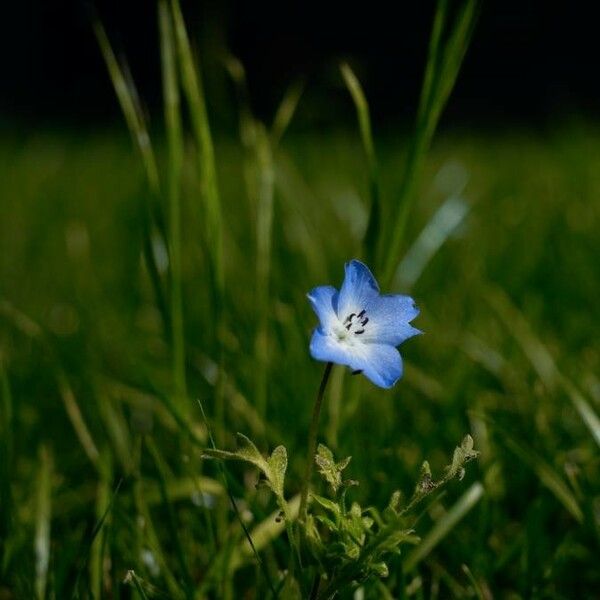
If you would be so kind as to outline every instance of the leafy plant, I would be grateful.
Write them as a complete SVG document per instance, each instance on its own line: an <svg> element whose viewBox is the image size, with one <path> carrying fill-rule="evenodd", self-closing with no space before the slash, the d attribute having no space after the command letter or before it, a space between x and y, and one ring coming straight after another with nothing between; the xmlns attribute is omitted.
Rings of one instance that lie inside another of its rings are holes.
<svg viewBox="0 0 600 600"><path fill-rule="evenodd" d="M348 492L359 483L352 479L343 480L342 473L350 465L351 457L336 461L331 450L320 443L314 460L330 494L324 496L311 491L308 512L305 521L297 521L285 497L285 478L287 466L287 452L283 446L277 446L266 459L249 438L238 432L240 447L235 452L208 448L204 455L209 458L242 461L258 468L274 495L287 529L291 544L300 543L298 561L304 572L309 565L312 576L312 585L307 588L307 580L303 582L305 588L310 590L311 598L328 599L345 590L353 588L372 578L385 578L389 575L388 561L393 555L400 554L403 545L417 545L420 540L414 529L416 520L414 511L425 498L455 478L462 479L465 473L465 465L478 456L471 435L466 435L460 446L455 448L451 462L445 468L440 479L434 479L427 461L423 463L419 480L408 503L402 504L402 493L396 490L385 508L381 510L371 506L363 508L356 501L348 502ZM297 571L302 585L303 572ZM297 540L294 534L294 525L299 534Z"/></svg>

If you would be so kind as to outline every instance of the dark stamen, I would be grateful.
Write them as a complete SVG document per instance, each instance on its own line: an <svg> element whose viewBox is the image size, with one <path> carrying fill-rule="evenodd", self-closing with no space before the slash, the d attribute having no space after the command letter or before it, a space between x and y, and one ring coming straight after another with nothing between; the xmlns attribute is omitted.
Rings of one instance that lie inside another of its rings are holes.
<svg viewBox="0 0 600 600"><path fill-rule="evenodd" d="M366 316L362 322L361 322L364 327L369 321L369 318L367 317Z"/></svg>
<svg viewBox="0 0 600 600"><path fill-rule="evenodd" d="M355 332L356 335L363 334L365 330L363 329L359 330Z"/></svg>
<svg viewBox="0 0 600 600"><path fill-rule="evenodd" d="M356 316L355 313L350 313L352 314L348 315L344 322L344 323L351 322L354 317Z"/></svg>
<svg viewBox="0 0 600 600"><path fill-rule="evenodd" d="M363 317L366 311L364 308L358 315L357 315L359 319Z"/></svg>

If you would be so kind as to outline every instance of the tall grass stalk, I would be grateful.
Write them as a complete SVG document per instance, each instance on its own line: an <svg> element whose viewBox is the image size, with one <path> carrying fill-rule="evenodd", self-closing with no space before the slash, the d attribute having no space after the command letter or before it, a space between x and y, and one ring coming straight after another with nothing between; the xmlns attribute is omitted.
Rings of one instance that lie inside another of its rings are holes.
<svg viewBox="0 0 600 600"><path fill-rule="evenodd" d="M99 470L99 460L100 454L84 419L71 386L66 376L62 371L58 371L56 376L60 393L65 409L81 445L85 453L94 466Z"/></svg>
<svg viewBox="0 0 600 600"><path fill-rule="evenodd" d="M403 567L406 572L413 570L452 530L463 517L477 504L484 494L484 490L483 485L479 482L475 482L437 522L415 549L406 557Z"/></svg>
<svg viewBox="0 0 600 600"><path fill-rule="evenodd" d="M278 146L280 141L288 127L295 113L304 90L305 84L304 80L300 79L290 84L275 114L271 128L271 143L274 150Z"/></svg>
<svg viewBox="0 0 600 600"><path fill-rule="evenodd" d="M182 85L187 101L193 132L197 146L197 163L202 189L202 195L204 206L204 215L206 247L210 255L212 268L211 272L216 295L215 302L220 303L224 285L223 246L223 235L221 203L218 185L214 149L198 58L193 55L186 27L178 0L170 0Z"/></svg>
<svg viewBox="0 0 600 600"><path fill-rule="evenodd" d="M260 123L257 127L256 148L256 156L258 176L256 227L256 298L258 314L258 324L255 348L259 364L258 373L256 379L256 405L260 416L265 420L267 408L267 387L269 364L269 338L270 286L273 213L274 193L274 170L272 153L268 135L264 127Z"/></svg>
<svg viewBox="0 0 600 600"><path fill-rule="evenodd" d="M254 346L256 358L256 365L254 371L254 403L263 422L266 414L269 352L269 291L271 264L272 231L274 188L274 169L271 142L264 125L254 117L250 104L245 72L244 68L240 61L233 57L229 57L226 62L227 70L234 84L238 103L240 137L244 151L243 171L246 189L255 223L255 286L256 328Z"/></svg>
<svg viewBox="0 0 600 600"><path fill-rule="evenodd" d="M566 394L583 422L589 430L596 443L600 446L600 419L590 404L584 397L575 384L560 371L552 355L547 347L536 334L528 321L504 292L499 289L492 289L488 294L488 300L491 306L502 320L505 326L518 342L527 358L538 375L541 381L549 392L554 392L558 387Z"/></svg>
<svg viewBox="0 0 600 600"><path fill-rule="evenodd" d="M269 336L270 292L273 212L274 213L275 174L274 153L292 118L297 107L303 88L303 81L296 81L289 86L276 112L270 133L263 123L254 117L250 104L245 70L241 62L234 57L228 57L226 64L227 70L234 84L238 101L240 136L244 150L244 173L246 189L255 218L256 252L255 303L257 314L257 324L255 340L255 351L257 362L254 372L255 388L255 403L260 417L264 420L266 415L269 362Z"/></svg>
<svg viewBox="0 0 600 600"><path fill-rule="evenodd" d="M361 139L367 162L369 184L370 204L369 218L364 238L364 247L367 263L373 264L376 257L376 246L382 219L379 175L371 124L370 113L368 103L360 82L348 64L344 63L340 68L346 85L352 97L357 114Z"/></svg>
<svg viewBox="0 0 600 600"><path fill-rule="evenodd" d="M35 589L38 600L43 600L46 596L46 590L48 578L48 572L50 561L50 541L52 509L51 503L52 493L52 458L47 447L41 446L39 457L40 462L37 487L36 510L35 551Z"/></svg>
<svg viewBox="0 0 600 600"><path fill-rule="evenodd" d="M92 546L90 553L89 569L90 577L90 586L92 594L94 598L101 598L102 594L105 564L105 554L107 542L107 531L105 526L100 533L97 540ZM112 493L111 487L113 471L112 462L112 456L110 452L103 452L101 455L102 475L98 483L96 495L96 518L99 523L109 509L111 501Z"/></svg>
<svg viewBox="0 0 600 600"><path fill-rule="evenodd" d="M171 326L170 315L165 298L152 240L155 226L162 238L167 238L159 202L160 190L159 172L147 125L135 85L125 65L119 62L113 50L105 30L98 18L93 23L94 31L119 103L132 138L141 158L148 186L150 198L144 201L142 216L143 232L143 252L150 279L165 329L169 331Z"/></svg>
<svg viewBox="0 0 600 600"><path fill-rule="evenodd" d="M411 210L415 200L416 188L422 169L425 156L429 148L443 110L454 85L470 41L476 20L478 0L466 0L459 9L453 24L448 24L448 0L439 0L434 20L425 75L420 98L415 130L410 142L403 178L395 204L391 208L391 230L384 229L379 237L377 264L383 267L382 285L387 288L392 283L399 260L406 227Z"/></svg>
<svg viewBox="0 0 600 600"><path fill-rule="evenodd" d="M149 185L152 192L158 197L160 185L157 164L143 112L140 105L138 95L132 80L124 66L117 58L114 52L102 23L96 19L93 24L94 31L116 94L128 127L142 160Z"/></svg>
<svg viewBox="0 0 600 600"><path fill-rule="evenodd" d="M13 411L13 400L7 372L3 363L3 357L0 350L0 505L2 509L0 513L0 575L4 575L6 563L7 542L13 526L13 514L14 506L11 485L13 470L13 454L14 450L13 437L14 428Z"/></svg>
<svg viewBox="0 0 600 600"><path fill-rule="evenodd" d="M167 194L169 210L169 247L170 265L172 341L173 361L173 379L175 395L180 403L187 407L185 400L187 395L183 308L182 301L182 254L181 231L181 178L183 159L183 142L179 90L172 20L166 0L160 0L158 16L160 30L162 75L165 121L167 136L168 163L167 168Z"/></svg>
<svg viewBox="0 0 600 600"><path fill-rule="evenodd" d="M223 253L223 231L221 201L219 193L214 149L198 58L193 55L186 27L178 0L170 0L182 87L187 101L193 132L197 147L197 167L201 185L204 211L204 236L205 246L209 259L209 272L213 305L212 310L214 327L212 333L218 354L218 376L215 389L214 410L217 437L221 442L225 435L225 356L222 341L225 329L224 296L225 281Z"/></svg>
<svg viewBox="0 0 600 600"><path fill-rule="evenodd" d="M147 500L147 496L142 476L140 472L136 473L133 488L133 494L134 504L138 514L141 518L137 530L138 536L138 557L143 550L148 550L152 552L161 568L162 576L169 591L169 596L175 599L185 598L179 582L172 570L166 553L161 543L151 515ZM137 441L137 451L141 462L142 441L140 437Z"/></svg>
<svg viewBox="0 0 600 600"><path fill-rule="evenodd" d="M175 554L183 581L184 595L190 600L193 598L193 583L180 535L181 529L178 525L172 503L169 497L168 490L168 483L167 479L168 475L167 467L157 446L150 435L145 440L146 446L154 462L158 475L159 488L163 504L167 514L167 525L170 535L170 539L173 545Z"/></svg>

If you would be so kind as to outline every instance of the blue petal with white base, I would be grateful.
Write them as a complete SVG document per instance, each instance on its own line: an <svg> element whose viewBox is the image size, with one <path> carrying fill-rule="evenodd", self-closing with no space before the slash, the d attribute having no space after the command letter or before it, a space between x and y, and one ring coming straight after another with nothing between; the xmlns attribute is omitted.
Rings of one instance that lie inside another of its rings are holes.
<svg viewBox="0 0 600 600"><path fill-rule="evenodd" d="M310 354L317 360L345 365L355 371L360 371L375 384L383 388L391 388L403 374L402 360L396 346L421 332L409 323L420 313L411 297L400 295L381 295L376 281L367 266L357 260L353 260L345 265L345 278L339 292L331 286L321 286L314 289L307 295L320 322L313 334L310 344Z"/></svg>

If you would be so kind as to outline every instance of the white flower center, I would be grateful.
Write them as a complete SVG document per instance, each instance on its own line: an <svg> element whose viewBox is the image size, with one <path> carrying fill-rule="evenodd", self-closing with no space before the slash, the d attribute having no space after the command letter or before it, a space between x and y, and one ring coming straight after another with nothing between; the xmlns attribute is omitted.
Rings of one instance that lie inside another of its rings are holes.
<svg viewBox="0 0 600 600"><path fill-rule="evenodd" d="M364 309L357 313L351 313L345 318L343 322L341 320L336 323L334 327L334 332L339 342L345 342L351 345L353 344L355 336L359 336L365 333L365 329L370 319L366 315L366 310Z"/></svg>

